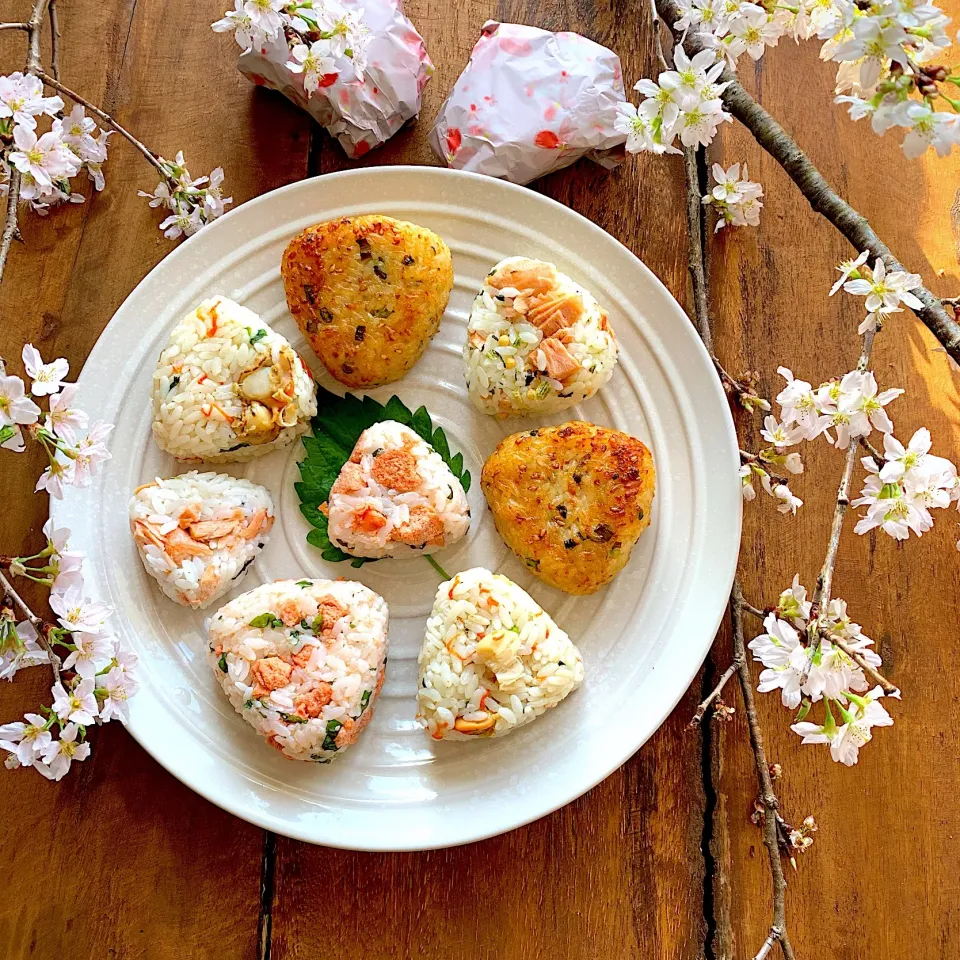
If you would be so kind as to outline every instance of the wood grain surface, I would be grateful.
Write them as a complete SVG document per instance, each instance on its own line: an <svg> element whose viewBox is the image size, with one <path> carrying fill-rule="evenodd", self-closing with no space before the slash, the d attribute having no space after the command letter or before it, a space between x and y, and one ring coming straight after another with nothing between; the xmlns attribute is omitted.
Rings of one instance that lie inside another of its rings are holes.
<svg viewBox="0 0 960 960"><path fill-rule="evenodd" d="M0 870L0 958L186 958L306 960L361 956L374 960L463 956L494 960L753 957L769 926L768 873L758 832L748 819L755 788L742 718L692 734L685 727L701 693L699 680L664 726L626 766L571 806L506 836L452 850L396 855L352 854L273 837L224 813L178 784L116 724L99 732L93 756L57 785L25 772L0 776L0 806L8 830ZM822 829L790 882L788 911L799 956L904 960L956 956L960 945L952 845L957 828L958 695L950 673L960 592L954 516L948 515L921 541L903 545L845 530L835 589L879 646L906 699L855 770L834 766L824 751L799 746L776 699L760 698L771 755L785 766L782 801L788 819L815 813ZM487 17L579 31L618 50L628 86L653 69L647 5L626 2L419 0L407 4L438 68L426 91L422 120L355 165L303 114L275 94L255 89L234 70L232 42L207 30L221 12L220 0L60 0L64 82L108 108L154 149L169 156L181 147L196 174L223 164L236 203L293 180L356 165L435 162L425 140L433 119ZM811 381L840 374L855 362L858 307L826 296L834 261L851 254L840 237L807 207L782 171L760 153L745 130L725 128L711 159L746 161L767 192L761 227L718 237L714 248L712 281L719 355L730 370L760 369L766 391L776 392L778 362ZM0 294L0 353L13 360L29 339L47 356L65 354L77 372L104 325L138 280L171 249L136 188L152 189L156 177L133 152L114 141L105 191L86 204L23 220L24 249L16 244ZM960 293L949 211L960 178L957 160L905 161L892 137L881 141L829 105L832 68L817 61L815 46L784 43L741 76L902 259L939 293ZM682 170L677 161L640 157L611 174L584 162L533 185L598 223L639 254L684 304L687 296ZM840 464L837 453L823 444L809 449L806 474L794 485L806 504L791 522L760 501L747 510L741 568L749 601L767 604L797 571L810 584L822 559ZM958 459L958 378L920 324L907 312L890 320L876 346L880 384L906 387L911 397L890 408L902 437L923 423L935 433L935 452ZM0 539L6 552L36 545L47 504L29 493L42 465L36 457L0 458ZM49 675L33 669L0 690L0 718L12 718L44 697ZM22 37L0 32L0 73L19 68ZM726 667L730 641L723 633L706 670ZM26 17L26 0L7 0L3 19ZM744 417L740 435L753 439L755 427Z"/></svg>

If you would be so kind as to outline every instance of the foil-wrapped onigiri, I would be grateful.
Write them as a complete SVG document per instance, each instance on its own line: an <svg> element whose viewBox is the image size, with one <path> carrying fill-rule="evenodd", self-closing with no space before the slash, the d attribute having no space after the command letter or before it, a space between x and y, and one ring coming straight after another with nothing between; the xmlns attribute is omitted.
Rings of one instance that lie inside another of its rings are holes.
<svg viewBox="0 0 960 960"><path fill-rule="evenodd" d="M570 638L526 592L506 577L476 567L440 584L419 655L418 721L434 739L464 739L505 736L558 704L582 683L584 675L582 656Z"/></svg>
<svg viewBox="0 0 960 960"><path fill-rule="evenodd" d="M273 500L266 489L249 481L222 474L192 472L144 484L137 488L130 502L131 529L146 571L156 580L164 594L184 606L202 609L235 586L266 543L275 518Z"/></svg>
<svg viewBox="0 0 960 960"><path fill-rule="evenodd" d="M220 296L206 300L177 324L160 358L152 381L153 433L159 446L179 460L217 462L247 461L290 443L307 430L310 419L316 412L316 387L307 368L285 338L274 331L252 311Z"/></svg>
<svg viewBox="0 0 960 960"><path fill-rule="evenodd" d="M619 354L616 341L605 312L592 295L548 262L513 256L498 263L487 276L471 310L464 353L464 369L469 396L480 411L497 416L547 414L567 409L593 396L610 378Z"/></svg>
<svg viewBox="0 0 960 960"><path fill-rule="evenodd" d="M332 761L354 743L370 720L383 682L387 647L388 608L384 599L358 582L304 579L266 583L226 603L208 622L210 659L217 679L238 713L274 747L291 759L325 763Z"/></svg>
<svg viewBox="0 0 960 960"><path fill-rule="evenodd" d="M379 558L431 553L460 540L469 530L470 512L463 486L438 453L412 429L396 421L381 421L364 431L334 484L328 501L321 508L328 516L328 539L347 553L356 557Z"/></svg>

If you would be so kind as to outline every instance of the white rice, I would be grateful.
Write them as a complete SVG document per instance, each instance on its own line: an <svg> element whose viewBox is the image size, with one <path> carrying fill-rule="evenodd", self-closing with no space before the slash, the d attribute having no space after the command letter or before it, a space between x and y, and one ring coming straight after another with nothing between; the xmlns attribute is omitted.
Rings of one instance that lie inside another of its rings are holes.
<svg viewBox="0 0 960 960"><path fill-rule="evenodd" d="M482 412L496 416L547 414L568 409L592 396L611 378L618 354L617 343L604 311L591 294L551 264L513 256L498 263L488 276L472 307L463 355L466 384L474 405ZM500 289L491 286L490 280L505 269L523 263L532 264L550 272L554 280L548 298L580 302L582 309L576 322L559 332L563 348L578 365L576 371L559 380L551 377L545 342L554 339L528 318L534 304L527 292L508 287Z"/></svg>
<svg viewBox="0 0 960 960"><path fill-rule="evenodd" d="M470 511L463 487L439 454L410 428L395 421L382 421L364 431L332 491L327 505L328 533L331 541L352 556L381 558L431 553L460 540L469 530ZM377 479L389 477L389 454L402 450L416 461L412 482L401 484L401 491ZM427 529L427 522L433 530L423 539L416 535L418 527ZM363 525L382 524L376 529L358 529L365 517L369 521Z"/></svg>
<svg viewBox="0 0 960 960"><path fill-rule="evenodd" d="M216 676L236 711L271 744L291 759L328 763L355 741L369 721L384 678L387 644L388 610L384 599L358 582L303 579L266 583L229 602L208 620L210 659Z"/></svg>
<svg viewBox="0 0 960 960"><path fill-rule="evenodd" d="M235 586L266 542L275 517L273 502L266 488L228 475L193 471L176 477L156 480L137 489L130 503L131 528L146 570L158 583L164 594L182 605L202 609Z"/></svg>
<svg viewBox="0 0 960 960"><path fill-rule="evenodd" d="M177 325L161 355L153 379L153 435L161 448L181 461L229 462L250 460L292 442L307 430L310 418L316 413L316 387L305 365L284 337L280 336L251 311L219 295L204 301ZM255 401L241 392L240 381L252 371L272 367L278 374L288 370L289 393L263 397L266 402ZM251 428L257 416L265 418L271 429L257 432Z"/></svg>
<svg viewBox="0 0 960 960"><path fill-rule="evenodd" d="M572 641L527 593L507 578L479 567L460 574L440 585L419 655L418 721L434 739L465 739L504 736L555 706L582 683L584 675L582 657Z"/></svg>

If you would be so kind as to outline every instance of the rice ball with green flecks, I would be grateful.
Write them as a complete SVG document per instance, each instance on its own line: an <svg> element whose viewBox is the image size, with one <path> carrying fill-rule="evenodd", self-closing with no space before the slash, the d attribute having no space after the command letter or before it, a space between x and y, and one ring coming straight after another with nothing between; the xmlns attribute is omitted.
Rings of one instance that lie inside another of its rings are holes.
<svg viewBox="0 0 960 960"><path fill-rule="evenodd" d="M385 600L358 582L304 579L267 583L228 602L208 622L210 658L217 678L234 708L268 743L290 758L325 763L334 759L356 740L370 720L384 679L387 643L388 611Z"/></svg>
<svg viewBox="0 0 960 960"><path fill-rule="evenodd" d="M584 667L580 652L565 632L521 587L504 576L479 567L460 573L439 587L419 655L418 722L435 739L473 739L505 736L554 707L583 682Z"/></svg>
<svg viewBox="0 0 960 960"><path fill-rule="evenodd" d="M310 419L316 412L316 387L308 368L286 340L250 310L219 295L204 301L176 325L159 359L152 384L153 434L158 445L179 460L217 462L247 461L293 442L308 429Z"/></svg>
<svg viewBox="0 0 960 960"><path fill-rule="evenodd" d="M500 417L546 414L568 409L593 396L611 377L618 358L618 347L606 313L593 296L549 262L513 256L498 263L487 276L471 310L463 354L466 387L475 406L482 412Z"/></svg>

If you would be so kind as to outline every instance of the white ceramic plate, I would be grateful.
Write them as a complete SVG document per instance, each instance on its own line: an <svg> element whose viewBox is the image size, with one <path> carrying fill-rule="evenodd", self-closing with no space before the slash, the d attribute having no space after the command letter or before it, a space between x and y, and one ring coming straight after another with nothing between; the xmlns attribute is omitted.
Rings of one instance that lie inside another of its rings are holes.
<svg viewBox="0 0 960 960"><path fill-rule="evenodd" d="M88 556L90 589L115 606L118 635L140 655L141 692L131 701L130 731L156 759L191 788L238 816L276 832L311 842L364 850L405 850L441 847L485 838L533 820L576 798L618 767L651 736L683 695L707 652L725 607L739 546L741 511L736 440L728 405L704 349L685 314L655 276L629 251L588 220L535 192L482 176L421 167L382 167L335 174L297 183L246 203L174 250L135 288L106 328L81 373L78 403L96 416L116 423L111 460L90 489L72 492L53 508L56 522L69 527ZM357 569L324 562L309 544L293 486L301 445L226 470L269 487L280 509L272 538L238 591L284 577L355 577L387 598L391 615L388 671L374 719L357 745L330 767L289 761L262 742L231 708L216 684L205 656L204 616L166 600L142 568L128 529L127 501L137 484L188 470L160 451L151 438L149 393L153 368L174 324L203 298L220 292L255 310L309 359L320 382L339 391L305 343L286 307L278 265L287 240L308 225L342 214L381 213L423 224L442 235L454 253L455 285L440 332L406 379L372 393L383 402L395 391L411 408L424 403L464 457L475 481L469 494L474 520L468 538L437 556L450 573L479 565L504 573L528 590L580 645L586 664L586 683L555 710L503 740L435 744L414 723L418 648L439 579L423 558L387 561ZM509 254L545 258L587 286L607 309L622 349L614 378L597 397L551 422L580 418L621 429L642 439L653 451L658 476L653 522L613 584L591 597L568 597L535 580L498 538L478 485L482 463L504 435L535 425L526 419L500 423L473 410L467 398L459 361L469 306L490 266Z"/></svg>

